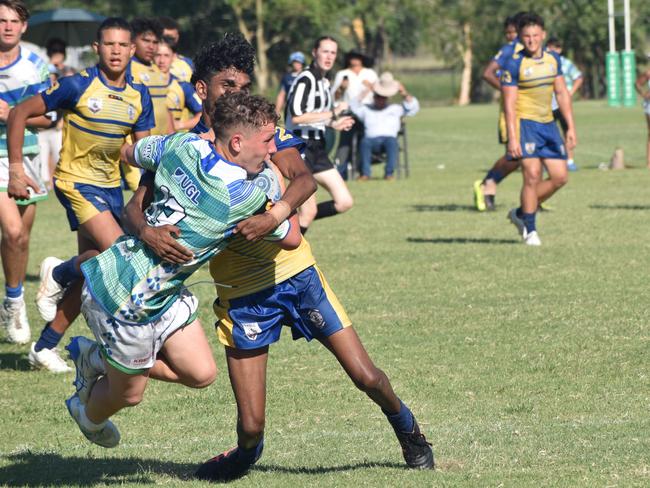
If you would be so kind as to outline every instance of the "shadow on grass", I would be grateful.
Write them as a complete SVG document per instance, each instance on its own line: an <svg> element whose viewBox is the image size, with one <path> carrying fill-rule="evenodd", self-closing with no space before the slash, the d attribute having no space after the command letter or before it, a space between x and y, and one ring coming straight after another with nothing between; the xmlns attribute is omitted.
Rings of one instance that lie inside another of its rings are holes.
<svg viewBox="0 0 650 488"><path fill-rule="evenodd" d="M27 352L23 353L0 353L0 370L24 371L32 369L30 365L27 358Z"/></svg>
<svg viewBox="0 0 650 488"><path fill-rule="evenodd" d="M512 239L504 239L482 238L449 237L439 238L420 238L408 237L406 242L419 243L444 244L520 244L522 240Z"/></svg>
<svg viewBox="0 0 650 488"><path fill-rule="evenodd" d="M50 453L33 453L28 451L0 457L5 462L10 461L10 465L0 468L0 484L11 487L24 486L42 487L49 486L79 486L108 485L128 483L151 484L155 483L159 475L166 475L179 480L188 480L199 465L138 458L111 458L67 457Z"/></svg>
<svg viewBox="0 0 650 488"><path fill-rule="evenodd" d="M29 274L30 273L26 274L24 281L27 282L34 282L39 283L40 281L40 277L39 275Z"/></svg>
<svg viewBox="0 0 650 488"><path fill-rule="evenodd" d="M650 205L632 204L623 204L611 205L597 204L593 204L589 206L590 209L603 210L650 210Z"/></svg>
<svg viewBox="0 0 650 488"><path fill-rule="evenodd" d="M344 472L362 469L382 468L403 469L410 469L403 463L379 462L362 462L357 464L353 464L334 466L304 467L292 467L264 464L254 466L251 470L263 472L276 472L290 474L300 474L317 475L335 472Z"/></svg>
<svg viewBox="0 0 650 488"><path fill-rule="evenodd" d="M34 453L27 451L0 457L0 459L11 464L0 468L0 483L4 486L14 487L23 486L37 487L56 486L79 486L110 485L130 483L149 484L160 482L159 476L163 475L179 480L190 481L199 464L178 463L153 459L125 458L64 457L58 454L46 453ZM278 473L316 475L334 472L343 472L361 469L384 468L408 469L403 463L377 462L361 462L363 463L334 466L306 467L291 467L263 464L255 466L251 470L267 473L280 472Z"/></svg>
<svg viewBox="0 0 650 488"><path fill-rule="evenodd" d="M421 212L468 212L466 211L476 212L476 208L471 205L448 204L434 205L423 205L413 205L412 208L414 211Z"/></svg>

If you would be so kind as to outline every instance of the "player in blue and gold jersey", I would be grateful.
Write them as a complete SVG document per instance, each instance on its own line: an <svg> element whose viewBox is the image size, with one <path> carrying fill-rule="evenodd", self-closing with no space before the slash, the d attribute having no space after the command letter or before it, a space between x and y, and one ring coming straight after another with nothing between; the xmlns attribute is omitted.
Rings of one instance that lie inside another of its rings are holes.
<svg viewBox="0 0 650 488"><path fill-rule="evenodd" d="M473 185L474 203L478 211L495 210L495 199L497 186L502 180L519 167L519 161L508 158L504 150L504 155L496 161L483 180L476 180ZM499 79L504 62L515 50L521 47L517 33L518 20L527 12L520 12L515 15L507 17L504 23L504 33L507 43L502 47L485 68L483 74L483 79L496 90L500 90L501 86ZM503 100L501 96L499 107L498 125L497 130L499 143L506 145L507 138Z"/></svg>
<svg viewBox="0 0 650 488"><path fill-rule="evenodd" d="M296 250L283 250L273 244L256 240L256 233L242 226L222 254L211 261L210 268L213 279L230 286L217 285L218 296L214 308L218 318L217 335L225 348L230 377L239 412L237 423L238 440L237 447L203 464L196 473L198 478L213 480L228 480L243 476L261 455L263 447L266 368L269 345L279 340L283 325L290 326L295 338L317 339L332 351L355 384L379 406L390 422L402 447L404 457L409 467L433 468L433 454L410 411L394 393L386 375L372 363L341 305L318 268L308 243L304 238ZM227 35L222 41L205 47L197 56L194 77L198 94L203 100L204 119L192 131L211 141L215 136L204 122L216 99L227 91L247 90L253 70L253 49L240 35ZM264 228L263 220L268 218L274 227L288 214L283 213L288 206L293 212L300 202L314 191L313 183L303 176L306 169L295 148L302 146L302 140L281 128L276 128L276 152L271 159L292 182L276 205L264 214L253 218L261 220L250 227ZM128 221L136 224L131 231L147 242L149 231L141 211L146 200L146 187L140 187L127 206ZM173 240L163 246L151 239L152 247L157 246L157 252L175 260L180 252L186 252ZM278 190L259 177L254 181L275 199Z"/></svg>
<svg viewBox="0 0 650 488"><path fill-rule="evenodd" d="M570 148L576 146L576 136L571 101L562 73L560 57L555 53L544 50L543 42L546 36L543 18L530 12L519 20L519 36L524 48L515 51L504 63L501 80L508 136L508 154L514 159L521 159L524 183L521 194L521 207L509 211L509 218L518 229L527 245L540 246L541 241L536 230L535 216L539 205L567 182L566 149L553 118L551 102L554 92L561 112L567 122L566 143ZM542 181L542 164L546 167L550 178Z"/></svg>
<svg viewBox="0 0 650 488"><path fill-rule="evenodd" d="M15 108L16 113L9 131L10 158L18 163L25 119L57 109L64 109L63 145L60 159L54 175L56 195L66 210L71 229L77 232L79 255L63 263L55 258L47 258L41 266L41 284L37 297L39 311L48 324L30 353L37 362L39 352L45 349L53 350L79 309L80 286L71 287L57 313L57 304L66 288L74 283L78 285L81 277L79 266L85 257L107 249L123 232L119 222L123 206L123 198L120 186L119 159L120 149L129 134L136 141L148 135L153 125L153 109L147 88L135 83L127 70L134 48L129 24L121 18L108 18L101 24L96 41L93 46L99 57L99 64L73 76L63 78L49 90L26 101ZM21 185L19 197L27 196L27 186L32 186L28 180ZM40 365L51 369L44 363Z"/></svg>
<svg viewBox="0 0 650 488"><path fill-rule="evenodd" d="M162 27L153 19L137 18L130 22L134 36L135 52L130 64L130 72L136 82L146 86L150 94L154 110L155 126L151 131L151 135L165 135L174 132L173 120L167 96L169 84L169 76L162 73L154 62L162 33Z"/></svg>
<svg viewBox="0 0 650 488"><path fill-rule="evenodd" d="M180 81L170 73L170 68L175 49L172 38L163 36L159 44L155 59L156 64L168 81L168 91L167 96L168 106L172 112L174 127L174 131L185 131L194 127L199 121L201 117L202 105L201 101L195 91L194 87L188 82L184 82Z"/></svg>

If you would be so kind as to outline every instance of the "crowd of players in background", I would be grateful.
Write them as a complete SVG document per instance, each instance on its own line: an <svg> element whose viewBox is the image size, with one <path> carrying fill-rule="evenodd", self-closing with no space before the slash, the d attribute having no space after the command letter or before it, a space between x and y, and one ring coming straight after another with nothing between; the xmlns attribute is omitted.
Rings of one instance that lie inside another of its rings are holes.
<svg viewBox="0 0 650 488"><path fill-rule="evenodd" d="M93 47L100 62L75 74L51 80L47 65L19 43L30 14L22 0L0 0L0 62L3 68L0 147L2 254L7 293L0 314L9 341L21 344L31 341L23 290L35 203L47 196L47 179L43 178L36 129L55 129L54 113L62 114L62 145L53 174L53 189L79 242L76 255L64 261L50 256L43 261L36 308L47 323L27 354L32 366L62 373L71 370L56 348L73 320L82 312L95 340L74 336L67 347L76 369L75 390L65 405L83 435L98 446L116 447L121 437L110 418L116 411L139 404L149 377L200 389L212 383L217 375L211 352L196 316L197 300L182 284L200 265L208 260L219 295L215 303L217 336L225 348L231 382L237 402L237 446L201 465L195 476L213 481L239 478L260 458L263 447L266 363L269 345L279 340L282 325L291 327L294 338L317 339L334 354L352 382L380 407L394 431L408 467L434 468L433 453L409 408L395 395L387 376L372 363L344 311L316 265L308 243L299 231L296 212L316 191L308 154L301 156L310 142L321 140L309 131L312 123L348 129L354 121L322 101L295 102L300 74L289 90L289 105L297 108L288 119L300 136L275 125L279 117L269 101L248 95L254 66L254 50L241 35L230 34L198 51L195 66L175 52L179 34L174 20L108 18L100 25ZM312 72L319 81L336 59L336 40L323 37L314 44ZM378 99L393 91L384 85L370 85ZM124 184L136 192L125 209L122 190ZM320 141L314 153L323 158ZM400 87L404 99L414 100ZM281 238L285 248L272 241Z"/></svg>

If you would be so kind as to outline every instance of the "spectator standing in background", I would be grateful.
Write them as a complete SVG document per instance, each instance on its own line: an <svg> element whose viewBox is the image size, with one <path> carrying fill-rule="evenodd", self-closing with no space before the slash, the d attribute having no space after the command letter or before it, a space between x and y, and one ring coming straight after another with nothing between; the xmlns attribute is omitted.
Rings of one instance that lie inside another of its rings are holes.
<svg viewBox="0 0 650 488"><path fill-rule="evenodd" d="M284 74L281 80L280 87L275 103L276 112L281 115L284 111L284 107L293 82L303 69L306 64L306 60L304 55L301 51L297 51L290 54L288 61L291 71Z"/></svg>
<svg viewBox="0 0 650 488"><path fill-rule="evenodd" d="M393 78L392 73L386 72L372 85L372 90L366 88L360 93L365 99L365 95L372 93L373 99L372 104L362 104L353 100L351 106L353 113L364 125L365 131L360 144L361 166L361 174L358 179L363 182L369 180L371 172L371 161L373 152L385 151L387 156L384 179L393 181L395 167L397 166L399 154L399 145L397 137L401 126L402 117L415 115L419 110L419 101L407 92L403 85ZM403 98L402 104L388 104L389 99L399 92Z"/></svg>
<svg viewBox="0 0 650 488"><path fill-rule="evenodd" d="M354 103L362 103L369 104L373 102L372 90L367 90L367 86L372 86L378 79L377 73L372 69L366 66L368 62L364 55L355 51L349 51L345 57L345 68L336 74L332 88L335 103L341 101L350 105ZM343 177L347 179L347 173L348 165L353 158L352 149L353 138L361 138L363 134L363 123L358 119L352 129L341 133L335 159L336 164Z"/></svg>

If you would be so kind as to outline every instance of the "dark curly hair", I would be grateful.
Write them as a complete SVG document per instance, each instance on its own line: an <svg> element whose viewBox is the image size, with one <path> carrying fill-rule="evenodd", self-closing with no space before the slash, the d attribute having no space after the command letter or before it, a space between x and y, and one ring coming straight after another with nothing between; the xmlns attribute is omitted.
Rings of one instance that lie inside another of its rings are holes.
<svg viewBox="0 0 650 488"><path fill-rule="evenodd" d="M255 58L255 50L247 40L239 33L226 33L220 41L211 43L202 47L196 55L194 59L194 71L192 76L191 83L194 84L199 80L203 80L207 83L213 75L229 68L233 68L239 71L246 73L249 77L253 77Z"/></svg>
<svg viewBox="0 0 650 488"><path fill-rule="evenodd" d="M132 31L134 36L138 36L147 32L151 32L160 40L163 30L162 26L158 20L153 18L135 17L130 23Z"/></svg>
<svg viewBox="0 0 650 488"><path fill-rule="evenodd" d="M533 12L528 12L521 16L518 20L518 32L521 32L525 27L530 26L538 26L544 29L544 21L542 17L537 14Z"/></svg>
<svg viewBox="0 0 650 488"><path fill-rule="evenodd" d="M238 127L242 127L255 129L259 129L268 124L275 125L278 121L279 117L273 104L261 96L253 95L243 92L226 93L218 99L211 114L211 121L214 131L218 138L224 141L229 137L232 129Z"/></svg>

